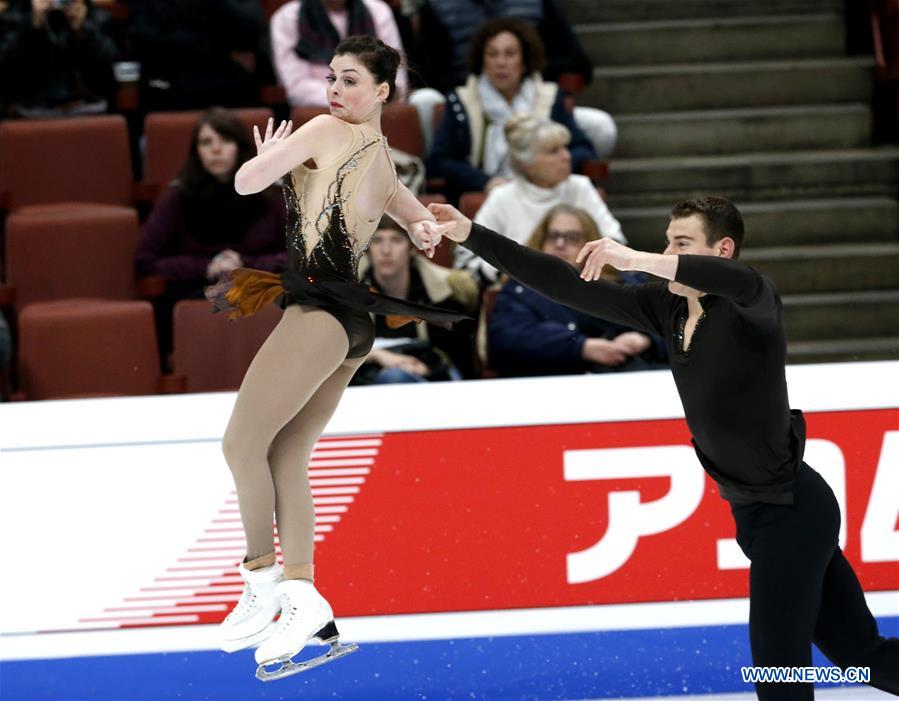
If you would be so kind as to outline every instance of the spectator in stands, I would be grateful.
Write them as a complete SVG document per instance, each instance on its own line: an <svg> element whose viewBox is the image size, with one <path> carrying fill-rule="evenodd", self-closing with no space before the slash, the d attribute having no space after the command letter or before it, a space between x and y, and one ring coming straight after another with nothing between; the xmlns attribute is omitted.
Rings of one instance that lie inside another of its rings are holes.
<svg viewBox="0 0 899 701"><path fill-rule="evenodd" d="M374 384L452 380L474 376L473 349L473 324L460 323L448 328L422 323L410 323L391 329L385 316L375 316L376 343L365 364L359 369L352 384ZM367 264L360 267L360 278L380 293L402 299L461 311L474 316L479 300L479 291L474 279L466 272L444 268L417 254L407 233L388 217L384 217L369 246Z"/></svg>
<svg viewBox="0 0 899 701"><path fill-rule="evenodd" d="M119 56L117 47L107 31L110 17L105 11L95 8L89 0L14 0L0 14L0 105L0 116L37 117L104 112L115 92L116 84L112 66Z"/></svg>
<svg viewBox="0 0 899 701"><path fill-rule="evenodd" d="M130 4L131 37L135 56L142 63L141 74L142 105L151 110L203 109L210 105L251 106L258 102L259 87L272 81L265 17L259 0L152 0L152 2L134 2Z"/></svg>
<svg viewBox="0 0 899 701"><path fill-rule="evenodd" d="M382 0L291 0L280 7L271 18L271 40L273 60L279 82L284 85L291 106L329 106L326 94L330 60L339 41L350 35L366 34L375 36L388 45L402 52L399 32L390 7ZM408 82L406 70L402 68L397 73L396 85L400 96L405 95Z"/></svg>
<svg viewBox="0 0 899 701"><path fill-rule="evenodd" d="M532 230L533 222L538 221L556 204L564 203L584 209L591 216L602 235L622 242L626 241L619 223L611 213L588 177L571 173L572 159L569 147L570 133L566 127L547 119L528 115L517 115L508 121L505 128L509 162L513 173L512 179L492 189L475 217L475 221L522 243L525 235ZM481 277L482 281L489 282L496 278L496 270L465 248L457 246L454 266L468 269Z"/></svg>
<svg viewBox="0 0 899 701"><path fill-rule="evenodd" d="M188 155L178 179L156 205L142 230L135 257L136 271L139 276L161 275L166 281L166 292L157 304L158 333L164 353L170 348L171 307L180 299L203 297L205 287L216 282L236 268L245 266L271 271L280 270L286 262L284 243L286 212L283 198L278 187L250 196L237 195L234 188L234 175L240 166L255 155L255 146L243 123L231 113L221 108L213 108L203 113L194 130Z"/></svg>
<svg viewBox="0 0 899 701"><path fill-rule="evenodd" d="M428 162L429 175L446 178L449 194L455 196L466 191L489 190L506 181L511 173L504 130L505 122L515 114L526 113L553 120L566 126L571 134L571 149L575 169L584 161L596 158L596 152L565 106L564 97L556 84L543 81L539 74L544 62L542 43L533 28L524 21L510 18L497 18L482 25L472 43L470 60L472 73L465 84L448 95L448 103L434 139Z"/></svg>
<svg viewBox="0 0 899 701"><path fill-rule="evenodd" d="M545 64L542 70L544 80L558 82L562 74L577 74L585 84L592 80L592 64L583 51L577 38L557 8L554 0L497 0L485 3L481 0L425 0L416 17L419 41L409 47L410 63L420 72L411 74L420 79L410 101L420 111L426 146L431 147L432 113L435 106L444 101L444 95L466 82L472 47L472 38L479 26L490 18L517 18L533 26L545 51ZM606 158L612 153L617 139L617 127L609 113L591 107L577 106L574 110L574 119L590 140L599 158Z"/></svg>
<svg viewBox="0 0 899 701"><path fill-rule="evenodd" d="M554 0L495 0L491 3L480 0L424 0L419 3L416 20L420 42L410 51L425 85L446 93L466 81L468 69L467 61L472 38L478 27L488 20L499 17L517 18L527 22L534 27L547 52L543 78L556 82L562 73L576 73L581 75L587 84L592 78L592 65Z"/></svg>
<svg viewBox="0 0 899 701"><path fill-rule="evenodd" d="M501 288L488 322L488 338L490 365L502 377L567 374L653 369L666 366L666 356L662 340L577 311L553 301L511 279ZM600 237L595 221L586 211L563 203L550 208L526 243L529 247L560 258L577 268L576 257L578 252L585 243ZM628 274L608 271L617 280L636 282L625 278Z"/></svg>

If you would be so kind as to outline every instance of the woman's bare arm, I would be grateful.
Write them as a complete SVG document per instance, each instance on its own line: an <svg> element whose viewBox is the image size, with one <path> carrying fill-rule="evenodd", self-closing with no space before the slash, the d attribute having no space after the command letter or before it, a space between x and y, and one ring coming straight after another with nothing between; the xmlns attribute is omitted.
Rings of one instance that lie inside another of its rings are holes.
<svg viewBox="0 0 899 701"><path fill-rule="evenodd" d="M318 164L328 164L348 147L352 136L351 128L343 121L329 115L318 115L291 134L291 124L283 121L277 130L273 130L273 121L269 120L264 138L260 137L258 129L254 127L254 134L259 154L242 165L235 175L235 190L242 196L262 191L301 164L312 158Z"/></svg>
<svg viewBox="0 0 899 701"><path fill-rule="evenodd" d="M408 225L414 222L427 220L433 222L437 221L433 215L411 192L403 183L399 182L397 191L387 206L386 213L399 224L408 230Z"/></svg>
<svg viewBox="0 0 899 701"><path fill-rule="evenodd" d="M406 230L415 245L426 253L429 258L433 256L436 247L439 243L444 232L442 227L437 225L435 217L403 184L399 182L397 191L387 206L386 213Z"/></svg>

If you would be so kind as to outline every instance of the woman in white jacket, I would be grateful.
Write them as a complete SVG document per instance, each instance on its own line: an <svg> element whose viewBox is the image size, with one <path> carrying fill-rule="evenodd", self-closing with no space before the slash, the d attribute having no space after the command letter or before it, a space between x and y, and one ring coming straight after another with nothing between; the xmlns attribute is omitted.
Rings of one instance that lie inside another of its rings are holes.
<svg viewBox="0 0 899 701"><path fill-rule="evenodd" d="M566 127L547 119L524 114L510 118L505 128L509 162L513 173L511 181L493 188L473 221L521 243L551 208L562 203L585 210L594 219L602 236L626 243L620 224L612 214L588 177L571 174L571 155L567 147L571 134ZM478 274L486 283L496 280L496 269L462 247L456 249L454 265Z"/></svg>

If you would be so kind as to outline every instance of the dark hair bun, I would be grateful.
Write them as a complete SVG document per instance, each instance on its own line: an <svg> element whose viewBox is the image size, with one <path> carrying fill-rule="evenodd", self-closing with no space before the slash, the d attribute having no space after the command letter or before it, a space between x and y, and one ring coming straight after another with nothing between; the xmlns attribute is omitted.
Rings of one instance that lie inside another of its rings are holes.
<svg viewBox="0 0 899 701"><path fill-rule="evenodd" d="M389 87L388 103L396 97L396 74L403 61L403 56L399 51L375 37L368 35L354 35L346 38L339 43L334 52L334 56L350 54L356 56L373 75L376 83L387 82Z"/></svg>

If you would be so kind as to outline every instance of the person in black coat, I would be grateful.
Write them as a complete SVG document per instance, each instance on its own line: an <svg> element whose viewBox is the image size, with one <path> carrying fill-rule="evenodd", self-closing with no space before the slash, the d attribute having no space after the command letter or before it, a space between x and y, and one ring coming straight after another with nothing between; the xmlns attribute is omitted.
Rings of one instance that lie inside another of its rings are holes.
<svg viewBox="0 0 899 701"><path fill-rule="evenodd" d="M267 23L260 3L256 0L154 0L150 2L137 2L130 5L131 39L136 57L142 63L141 76L142 103L150 110L202 109L212 105L234 107L258 104L258 86L271 81L272 74L269 55Z"/></svg>
<svg viewBox="0 0 899 701"><path fill-rule="evenodd" d="M38 117L68 114L105 112L117 88L112 66L119 57L119 51L108 32L109 14L95 8L89 0L19 0L10 4L0 15L0 105L0 116L25 117Z"/></svg>

